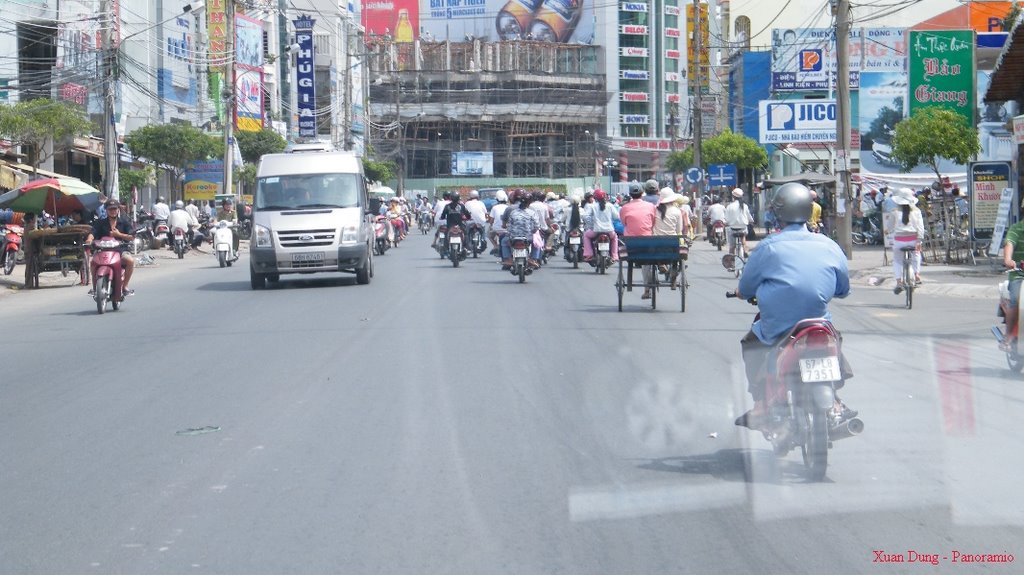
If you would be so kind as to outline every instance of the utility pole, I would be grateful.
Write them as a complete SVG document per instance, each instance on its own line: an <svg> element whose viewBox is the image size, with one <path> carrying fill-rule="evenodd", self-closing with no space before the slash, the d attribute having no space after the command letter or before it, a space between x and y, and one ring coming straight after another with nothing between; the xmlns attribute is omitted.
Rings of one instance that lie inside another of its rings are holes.
<svg viewBox="0 0 1024 575"><path fill-rule="evenodd" d="M114 78L117 56L112 36L112 31L120 26L115 26L116 22L111 21L101 27L101 46L103 58L102 72L102 82L104 110L103 128L104 144L104 187L103 191L107 198L114 198L119 199L119 176L118 171L119 155L114 114ZM118 14L114 13L112 6L112 0L100 0L100 14L108 15L113 19L119 18Z"/></svg>
<svg viewBox="0 0 1024 575"><path fill-rule="evenodd" d="M693 28L693 56L696 60L694 67L694 77L691 78L694 96L693 117L693 161L696 168L701 169L702 163L701 153L702 139L702 64L701 51L702 47L701 30L701 13L699 0L693 0L694 23ZM701 185L696 183L695 187Z"/></svg>
<svg viewBox="0 0 1024 575"><path fill-rule="evenodd" d="M850 0L836 0L836 15L837 92L836 96L837 112L837 136L839 147L836 156L838 167L833 206L836 222L836 240L848 259L852 259L852 210L850 189L851 185L849 168L851 149L851 122L848 49L848 43L850 27Z"/></svg>
<svg viewBox="0 0 1024 575"><path fill-rule="evenodd" d="M222 94L225 98L225 111L224 142L225 146L224 165L224 186L223 193L228 194L233 193L234 126L236 105L236 90L234 73L235 19L235 13L234 0L226 0L225 5L225 17L227 29L226 37L224 74L225 84L222 90Z"/></svg>

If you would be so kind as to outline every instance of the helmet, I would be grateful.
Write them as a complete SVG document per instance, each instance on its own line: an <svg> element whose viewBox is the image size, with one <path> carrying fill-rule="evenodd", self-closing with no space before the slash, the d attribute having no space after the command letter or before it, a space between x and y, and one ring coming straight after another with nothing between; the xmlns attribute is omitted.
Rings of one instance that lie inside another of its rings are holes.
<svg viewBox="0 0 1024 575"><path fill-rule="evenodd" d="M104 203L105 207L109 209L110 208L119 209L120 205L119 201L115 198L110 198Z"/></svg>
<svg viewBox="0 0 1024 575"><path fill-rule="evenodd" d="M804 223L810 218L812 210L812 200L810 190L804 185L797 182L792 182L780 186L773 196L771 206L777 219L788 224L795 223Z"/></svg>
<svg viewBox="0 0 1024 575"><path fill-rule="evenodd" d="M165 200L163 196L158 196L157 201L157 203L163 203Z"/></svg>
<svg viewBox="0 0 1024 575"><path fill-rule="evenodd" d="M605 200L607 199L607 195L605 191L600 189L594 191L593 195L594 199L599 201L601 200Z"/></svg>
<svg viewBox="0 0 1024 575"><path fill-rule="evenodd" d="M639 184L634 183L630 185L629 195L633 198L640 198L643 194L643 190Z"/></svg>
<svg viewBox="0 0 1024 575"><path fill-rule="evenodd" d="M657 194L659 191L659 186L658 182L654 179L648 179L644 184L644 190L648 195L653 194Z"/></svg>
<svg viewBox="0 0 1024 575"><path fill-rule="evenodd" d="M498 190L495 195L495 199L499 202L507 202L509 198L508 199L508 194L503 190Z"/></svg>
<svg viewBox="0 0 1024 575"><path fill-rule="evenodd" d="M473 199L478 199L480 196L479 191L475 190L471 190L469 196Z"/></svg>
<svg viewBox="0 0 1024 575"><path fill-rule="evenodd" d="M183 209L184 207L184 202L181 200L177 200L175 203L175 209Z"/></svg>

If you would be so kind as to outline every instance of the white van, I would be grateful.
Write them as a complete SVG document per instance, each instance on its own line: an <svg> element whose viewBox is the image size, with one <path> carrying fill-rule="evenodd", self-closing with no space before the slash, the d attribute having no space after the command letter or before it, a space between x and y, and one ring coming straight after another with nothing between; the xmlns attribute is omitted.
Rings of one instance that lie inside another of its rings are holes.
<svg viewBox="0 0 1024 575"><path fill-rule="evenodd" d="M265 287L266 281L277 282L282 274L295 273L340 272L355 273L358 284L368 284L373 274L372 251L373 229L366 212L368 206L366 187L360 157L348 152L265 154L258 165L253 207L253 224L250 247L250 266L251 288L256 289Z"/></svg>

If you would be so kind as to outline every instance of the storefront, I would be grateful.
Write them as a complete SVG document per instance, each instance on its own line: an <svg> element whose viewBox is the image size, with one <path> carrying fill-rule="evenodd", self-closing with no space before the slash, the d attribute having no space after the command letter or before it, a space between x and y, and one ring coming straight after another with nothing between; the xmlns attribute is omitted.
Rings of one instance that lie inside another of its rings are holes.
<svg viewBox="0 0 1024 575"><path fill-rule="evenodd" d="M1024 109L1024 27L1019 19L1010 32L991 77L988 89L984 96L984 103L1016 101L1019 109ZM1007 122L1006 130L1014 134L1016 150L1013 156L1013 170L1016 178L1015 185L1017 189L1017 205L1021 207L1020 183L1024 174L1024 116L1019 116ZM1015 216L1019 219L1024 212L1019 208Z"/></svg>

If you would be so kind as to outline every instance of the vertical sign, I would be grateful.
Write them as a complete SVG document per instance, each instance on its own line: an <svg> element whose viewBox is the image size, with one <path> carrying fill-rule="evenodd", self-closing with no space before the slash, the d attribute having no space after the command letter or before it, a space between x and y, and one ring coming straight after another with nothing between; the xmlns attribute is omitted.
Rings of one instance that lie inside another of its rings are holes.
<svg viewBox="0 0 1024 575"><path fill-rule="evenodd" d="M219 72L226 55L227 29L226 0L211 0L206 4L209 54L209 67Z"/></svg>
<svg viewBox="0 0 1024 575"><path fill-rule="evenodd" d="M988 254L992 256L998 255L1003 243L1003 239L1005 235L1005 231L1010 219L1010 214L1012 207L1014 192L1014 188L1004 188L1001 195L996 222L991 242L989 247Z"/></svg>
<svg viewBox="0 0 1024 575"><path fill-rule="evenodd" d="M293 21L296 33L296 42L299 46L299 50L296 56L296 84L299 137L304 138L315 138L317 134L316 117L316 105L315 94L313 28L316 21L308 16L304 15Z"/></svg>
<svg viewBox="0 0 1024 575"><path fill-rule="evenodd" d="M236 127L243 131L260 131L263 126L263 75L262 22L239 13L235 17L235 60L236 72L235 77Z"/></svg>
<svg viewBox="0 0 1024 575"><path fill-rule="evenodd" d="M700 2L699 9L701 52L698 60L701 67L701 94L709 93L710 49L711 43L710 38L708 14L708 5ZM695 49L693 32L696 19L693 4L686 4L687 58L687 75L690 79L695 78L697 73L696 67L698 58L694 53ZM688 91L692 95L696 86L691 79Z"/></svg>
<svg viewBox="0 0 1024 575"><path fill-rule="evenodd" d="M913 115L918 110L931 106L943 107L962 115L970 126L975 126L975 91L974 32L970 30L959 30L949 31L930 30L926 31L909 31L909 114Z"/></svg>
<svg viewBox="0 0 1024 575"><path fill-rule="evenodd" d="M1011 186L1011 162L975 162L970 164L968 174L971 200L970 205L970 212L972 235L973 239L992 239L999 214L1002 191Z"/></svg>

